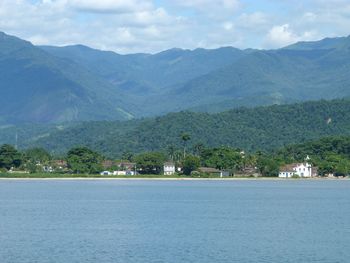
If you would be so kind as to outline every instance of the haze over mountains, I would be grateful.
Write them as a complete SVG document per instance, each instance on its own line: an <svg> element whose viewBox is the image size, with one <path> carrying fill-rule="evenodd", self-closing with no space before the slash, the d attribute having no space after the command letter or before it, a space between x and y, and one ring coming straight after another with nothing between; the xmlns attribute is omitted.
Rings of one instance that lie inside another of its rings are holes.
<svg viewBox="0 0 350 263"><path fill-rule="evenodd" d="M229 47L212 50L199 49L193 50L172 49L153 55L147 54L120 55L113 52L100 51L81 45L63 47L35 46L26 41L0 33L0 124L17 123L51 123L90 120L123 120L147 116L151 116L188 109L198 111L216 112L235 107L279 104L311 100L350 97L350 37L335 38L312 42L302 42L277 50L241 50Z"/></svg>

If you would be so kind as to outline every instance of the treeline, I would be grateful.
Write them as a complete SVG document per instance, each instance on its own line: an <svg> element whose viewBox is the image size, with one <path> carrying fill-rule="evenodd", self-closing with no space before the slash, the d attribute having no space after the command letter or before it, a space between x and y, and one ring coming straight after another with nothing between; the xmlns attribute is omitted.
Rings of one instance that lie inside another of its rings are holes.
<svg viewBox="0 0 350 263"><path fill-rule="evenodd" d="M278 106L260 107L252 109L243 108L215 114L185 112L173 113L160 117L122 122L120 121L110 122L106 121L64 124L60 125L29 125L5 127L0 127L0 144L17 144L20 149L39 147L46 149L52 154L57 155L64 154L70 149L78 145L84 145L111 158L121 158L123 153L130 152L134 154L150 151L164 151L167 147L181 148L183 143L179 136L183 133L191 134L191 139L188 143L188 147L194 147L199 143L211 148L225 146L243 149L248 152L263 151L271 151L295 143L302 143L328 136L341 135L350 135L350 100L345 100L321 101ZM16 143L16 133L18 139Z"/></svg>
<svg viewBox="0 0 350 263"><path fill-rule="evenodd" d="M211 148L225 146L242 149L252 153L259 150L270 151L295 143L302 143L328 136L343 135L350 135L350 100L340 100L309 102L289 105L262 107L251 109L243 108L216 114L185 112L173 113L160 117L122 122L87 122L61 129L55 129L50 132L38 135L33 139L22 145L26 147L42 147L55 154L61 154L66 152L71 148L77 145L84 145L98 152L102 152L107 156L113 158L121 158L123 153L128 152L135 154L150 151L162 151L168 147L181 148L183 143L179 136L183 133L191 134L191 139L188 143L188 147L194 147L199 143ZM18 140L21 142L21 135Z"/></svg>
<svg viewBox="0 0 350 263"><path fill-rule="evenodd" d="M226 171L233 175L251 175L258 174L264 176L278 176L279 171L281 166L297 162L304 162L306 156L310 156L310 162L317 167L320 176L331 174L338 176L345 176L350 174L350 136L321 138L322 139L301 144L291 145L272 152L268 152L258 151L254 153L247 153L238 148L234 148L226 146L210 148L202 144L197 144L193 147L189 147L190 135L185 133L180 136L182 143L181 149L171 146L161 151L146 152L139 154L134 154L126 151L118 161L134 163L136 168L140 173L149 174L162 174L164 162L171 161L175 163L177 167L182 167L182 172L186 175L190 175L197 171L199 167L208 167ZM0 168L3 171L14 170L25 170L33 173L38 172L42 172L44 167L51 167L55 172L72 173L82 173L95 174L100 172L104 169L103 165L103 161L110 159L86 147L75 147L69 150L64 156L59 158L52 156L45 150L41 148L34 148L21 152L17 150L11 145L2 145L0 148ZM121 167L110 167L118 170Z"/></svg>
<svg viewBox="0 0 350 263"><path fill-rule="evenodd" d="M264 158L261 154L256 157L253 155L247 155L239 149L227 147L211 148L206 148L202 145L197 145L196 149L188 150L185 144L181 150L176 150L169 148L168 151L158 152L147 152L135 155L131 153L124 153L119 163L127 162L134 163L138 172L142 174L162 174L164 163L171 161L178 167L181 167L181 174L190 175L201 166L215 168L219 170L227 170L232 174L242 172L248 166L252 167L264 165L261 170L265 176L273 175L266 172L267 167ZM50 172L60 173L89 174L96 174L104 170L103 164L108 158L86 147L75 147L71 149L61 158L51 156L47 151L42 148L33 148L22 152L17 150L11 145L5 144L0 147L0 171L5 172L9 171L13 172L20 171L26 171L31 173ZM189 135L183 135L182 137L185 142L190 139ZM122 168L111 165L110 169L119 169Z"/></svg>

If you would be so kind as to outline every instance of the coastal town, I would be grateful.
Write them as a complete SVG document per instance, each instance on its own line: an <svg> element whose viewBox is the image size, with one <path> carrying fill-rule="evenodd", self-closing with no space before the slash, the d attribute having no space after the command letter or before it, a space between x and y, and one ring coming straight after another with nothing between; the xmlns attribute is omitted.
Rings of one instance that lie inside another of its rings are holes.
<svg viewBox="0 0 350 263"><path fill-rule="evenodd" d="M0 150L0 165L1 171L0 175L8 177L18 175L33 177L39 174L48 177L72 176L76 177L80 175L98 176L107 178L116 177L126 178L150 176L161 177L177 177L250 178L274 177L283 179L296 178L345 178L349 176L347 170L341 172L341 166L329 169L331 163L320 163L321 167L317 166L308 154L301 162L291 162L285 163L276 161L272 158L261 154L247 154L241 150L227 147L202 149L199 155L184 152L178 159L172 158L161 152L149 152L136 155L126 154L124 159L115 160L106 158L86 147L77 147L70 150L65 158L56 159L43 149L35 148L22 153L10 145L1 145Z"/></svg>

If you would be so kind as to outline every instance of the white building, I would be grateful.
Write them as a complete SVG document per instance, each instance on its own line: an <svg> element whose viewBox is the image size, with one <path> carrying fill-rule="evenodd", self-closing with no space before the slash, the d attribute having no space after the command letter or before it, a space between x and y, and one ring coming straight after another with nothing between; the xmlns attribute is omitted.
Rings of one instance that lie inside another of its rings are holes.
<svg viewBox="0 0 350 263"><path fill-rule="evenodd" d="M116 176L120 176L133 175L131 176L136 175L136 172L131 170L123 170L121 171L113 171L113 175Z"/></svg>
<svg viewBox="0 0 350 263"><path fill-rule="evenodd" d="M103 176L108 176L113 175L113 173L109 171L103 171L99 174Z"/></svg>
<svg viewBox="0 0 350 263"><path fill-rule="evenodd" d="M315 176L313 173L312 165L306 162L307 163L300 163L290 164L285 166L280 169L279 176L281 178L290 178L293 176L295 176L307 178Z"/></svg>
<svg viewBox="0 0 350 263"><path fill-rule="evenodd" d="M113 174L115 176L125 176L126 175L126 171L114 171Z"/></svg>
<svg viewBox="0 0 350 263"><path fill-rule="evenodd" d="M176 165L172 162L168 162L164 163L164 175L174 175L176 171L175 166Z"/></svg>

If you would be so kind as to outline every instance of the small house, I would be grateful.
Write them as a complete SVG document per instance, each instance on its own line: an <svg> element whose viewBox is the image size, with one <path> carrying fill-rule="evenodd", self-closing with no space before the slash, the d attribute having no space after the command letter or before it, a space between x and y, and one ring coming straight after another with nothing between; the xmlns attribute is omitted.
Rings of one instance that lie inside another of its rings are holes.
<svg viewBox="0 0 350 263"><path fill-rule="evenodd" d="M131 162L127 162L121 161L123 162L117 162L116 165L120 167L123 170L128 171L126 170L134 171L136 168L136 163Z"/></svg>
<svg viewBox="0 0 350 263"><path fill-rule="evenodd" d="M164 171L164 175L174 175L176 171L175 164L176 163L170 162L165 162L164 165L163 169Z"/></svg>

